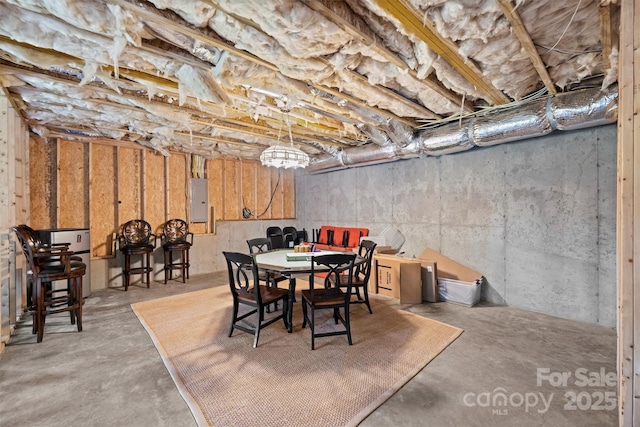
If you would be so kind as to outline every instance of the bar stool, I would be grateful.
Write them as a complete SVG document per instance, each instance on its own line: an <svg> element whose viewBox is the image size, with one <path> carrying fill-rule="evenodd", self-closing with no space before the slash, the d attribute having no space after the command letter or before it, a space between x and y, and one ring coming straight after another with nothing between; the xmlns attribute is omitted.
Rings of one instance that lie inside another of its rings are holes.
<svg viewBox="0 0 640 427"><path fill-rule="evenodd" d="M33 315L33 323L32 332L37 334L37 342L41 343L43 339L46 316L57 313L66 312L70 313L71 324L76 324L78 332L82 331L82 278L86 272L86 264L73 259L73 251L69 251L69 244L59 244L54 247L37 246L39 241L33 238L35 234L31 228L25 225L20 225L13 228L27 261L29 270L27 274L29 283L28 298L29 307ZM54 286L53 282L67 280L67 288L62 288Z"/></svg>
<svg viewBox="0 0 640 427"><path fill-rule="evenodd" d="M189 232L186 221L179 219L171 219L163 225L162 245L164 252L164 283L166 284L168 279L172 281L172 276L173 270L181 270L183 284L189 276L189 250L193 243L193 233ZM181 255L179 259L174 261L173 256L173 252L179 251Z"/></svg>
<svg viewBox="0 0 640 427"><path fill-rule="evenodd" d="M135 219L127 222L123 225L120 236L118 236L118 240L119 250L123 253L124 257L123 275L124 281L125 291L127 291L130 283L130 275L137 274L146 275L147 288L150 288L150 274L153 270L150 257L156 246L156 238L155 234L151 233L151 227L149 223L141 219ZM142 255L141 267L131 268L131 257L135 255Z"/></svg>

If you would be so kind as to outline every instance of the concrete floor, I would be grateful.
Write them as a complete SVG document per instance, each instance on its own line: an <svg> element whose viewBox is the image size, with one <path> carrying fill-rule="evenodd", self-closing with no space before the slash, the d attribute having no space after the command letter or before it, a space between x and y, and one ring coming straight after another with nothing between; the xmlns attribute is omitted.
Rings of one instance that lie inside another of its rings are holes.
<svg viewBox="0 0 640 427"><path fill-rule="evenodd" d="M618 420L615 393L616 334L613 329L576 322L511 308L483 305L470 308L447 303L404 306L406 310L465 329L460 337L398 392L362 422L361 426L615 426ZM85 300L84 331L78 334L68 322L68 316L52 316L48 319L43 343L38 344L31 332L31 319L20 324L16 334L0 357L0 426L195 426L194 421L149 337L130 308L130 303L226 284L226 272L192 277L186 285L176 281L165 284L154 282L149 290L134 284L126 293L120 288L97 291Z"/></svg>

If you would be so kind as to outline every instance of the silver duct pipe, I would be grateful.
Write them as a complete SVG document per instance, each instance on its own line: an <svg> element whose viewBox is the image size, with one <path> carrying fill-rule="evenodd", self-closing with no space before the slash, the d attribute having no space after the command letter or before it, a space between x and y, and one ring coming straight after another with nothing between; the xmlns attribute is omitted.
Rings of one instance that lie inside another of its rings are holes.
<svg viewBox="0 0 640 427"><path fill-rule="evenodd" d="M387 133L380 129L380 128L365 124L357 125L357 126L364 134L368 136L373 143L380 146L384 146L394 143L387 134Z"/></svg>
<svg viewBox="0 0 640 427"><path fill-rule="evenodd" d="M488 116L475 118L471 124L471 138L474 144L481 147L489 146L526 139L535 136L542 136L549 133L553 130L546 113L546 104L552 98L535 101L515 110L504 111Z"/></svg>
<svg viewBox="0 0 640 427"><path fill-rule="evenodd" d="M368 146L364 146L359 149L354 149L344 150L344 166L350 166L370 164L389 162L397 159L396 148L393 144L383 146L372 146L370 150Z"/></svg>
<svg viewBox="0 0 640 427"><path fill-rule="evenodd" d="M383 133L376 134L375 144L344 150L338 162L333 156L323 156L312 163L307 169L310 174L370 164L388 162L421 155L439 156L468 150L476 146L484 147L542 136L556 130L566 131L610 124L617 122L617 86L615 85L605 90L595 88L566 93L528 103L519 107L465 120L460 124L456 122L437 128L415 133L411 127L398 122L386 123L382 126ZM375 133L370 130L366 134L371 137Z"/></svg>

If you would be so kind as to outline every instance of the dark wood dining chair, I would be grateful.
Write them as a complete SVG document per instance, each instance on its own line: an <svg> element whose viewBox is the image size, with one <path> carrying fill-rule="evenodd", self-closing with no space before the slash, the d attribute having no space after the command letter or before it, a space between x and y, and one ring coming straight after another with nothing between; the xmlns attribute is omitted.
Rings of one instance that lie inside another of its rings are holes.
<svg viewBox="0 0 640 427"><path fill-rule="evenodd" d="M356 256L355 253L316 255L311 262L311 273L309 277L309 290L302 290L302 306L304 318L302 328L309 324L311 331L311 349L315 350L315 338L342 335L347 335L348 344L352 346L352 340L350 322L350 307L349 299ZM332 310L336 326L341 322L343 327L333 327L323 332L316 332L316 312L322 310ZM315 271L318 266L328 269L327 274L323 281L324 287L318 288L314 285ZM341 290L344 286L346 291Z"/></svg>
<svg viewBox="0 0 640 427"><path fill-rule="evenodd" d="M288 308L288 290L260 285L258 277L258 269L253 257L249 255L235 252L223 252L227 263L229 285L233 298L233 312L228 337L232 336L234 328L254 335L253 347L257 348L260 330L283 318L284 327L288 328L287 318ZM265 311L267 306L282 300L282 310L279 314L273 313L269 319L265 319ZM239 311L241 304L250 307L249 311L240 315ZM246 318L255 315L254 324L250 323Z"/></svg>
<svg viewBox="0 0 640 427"><path fill-rule="evenodd" d="M273 249L272 246L271 239L267 238L256 238L247 240L248 247L251 255L256 255L254 254L270 251ZM259 277L261 281L264 281L267 286L277 287L277 284L282 281L287 280L287 277L280 274L261 272Z"/></svg>
<svg viewBox="0 0 640 427"><path fill-rule="evenodd" d="M173 270L180 270L182 275L182 280L184 284L189 277L189 269L190 265L189 258L189 251L193 244L193 233L189 232L188 225L183 219L169 219L163 226L163 233L161 237L161 242L164 254L164 283L166 284L168 279L172 281L173 275ZM174 260L173 253L179 253L180 257Z"/></svg>
<svg viewBox="0 0 640 427"><path fill-rule="evenodd" d="M34 240L29 227L25 225L12 227L25 256L29 270L27 274L30 299L29 307L33 315L33 333L37 333L37 343L42 342L44 334L46 316L63 312L69 312L71 324L76 324L78 332L82 331L82 279L86 271L86 265L80 261L72 260L73 252L69 250L69 245L60 244L53 246L38 245L37 240ZM66 281L66 287L60 287L53 284L57 281Z"/></svg>
<svg viewBox="0 0 640 427"><path fill-rule="evenodd" d="M284 236L281 228L277 226L269 226L266 231L266 237L271 238L272 248L275 249L279 249L284 248Z"/></svg>
<svg viewBox="0 0 640 427"><path fill-rule="evenodd" d="M291 226L285 226L287 227L283 227L282 231L283 233L284 247L287 248L293 247L294 245L298 244L298 233L295 227Z"/></svg>
<svg viewBox="0 0 640 427"><path fill-rule="evenodd" d="M368 293L368 284L371 273L372 261L373 256L377 243L369 240L362 240L359 247L358 255L364 259L364 262L357 264L354 269L351 286L350 303L353 304L365 304L372 315L372 311ZM347 286L343 281L341 285L343 288Z"/></svg>

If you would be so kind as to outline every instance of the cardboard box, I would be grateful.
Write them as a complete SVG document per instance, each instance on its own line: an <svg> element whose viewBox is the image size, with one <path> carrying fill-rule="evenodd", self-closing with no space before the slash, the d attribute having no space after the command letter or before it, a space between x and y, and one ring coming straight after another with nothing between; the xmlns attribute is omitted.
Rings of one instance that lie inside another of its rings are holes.
<svg viewBox="0 0 640 427"><path fill-rule="evenodd" d="M399 298L401 304L414 304L422 302L422 295L421 264L420 260L401 257L395 255L385 254L373 254L372 276L369 282L370 285L369 292L378 293L396 298Z"/></svg>
<svg viewBox="0 0 640 427"><path fill-rule="evenodd" d="M437 275L437 263L431 261L421 260L422 295L422 300L428 302L439 302L439 295Z"/></svg>
<svg viewBox="0 0 640 427"><path fill-rule="evenodd" d="M395 249L394 249L390 246L382 245L377 245L374 251L374 253L388 254L395 254L399 251Z"/></svg>
<svg viewBox="0 0 640 427"><path fill-rule="evenodd" d="M470 282L474 282L481 279L484 275L455 261L447 257L432 249L427 248L416 258L423 260L437 262L438 272L437 278L446 278Z"/></svg>
<svg viewBox="0 0 640 427"><path fill-rule="evenodd" d="M456 302L471 306L476 304L479 300L480 292L480 286L484 279L482 274L451 259L432 249L427 248L417 257L422 261L423 297L424 301L434 302L441 300ZM430 275L427 270L431 264L434 273ZM448 286L448 289L440 289L440 286ZM453 280L453 282L443 282L443 280Z"/></svg>
<svg viewBox="0 0 640 427"><path fill-rule="evenodd" d="M390 246L381 245L377 245L374 250L374 255L375 253L388 254L395 254L399 251L394 249ZM353 253L358 253L360 248L358 247L352 249Z"/></svg>

